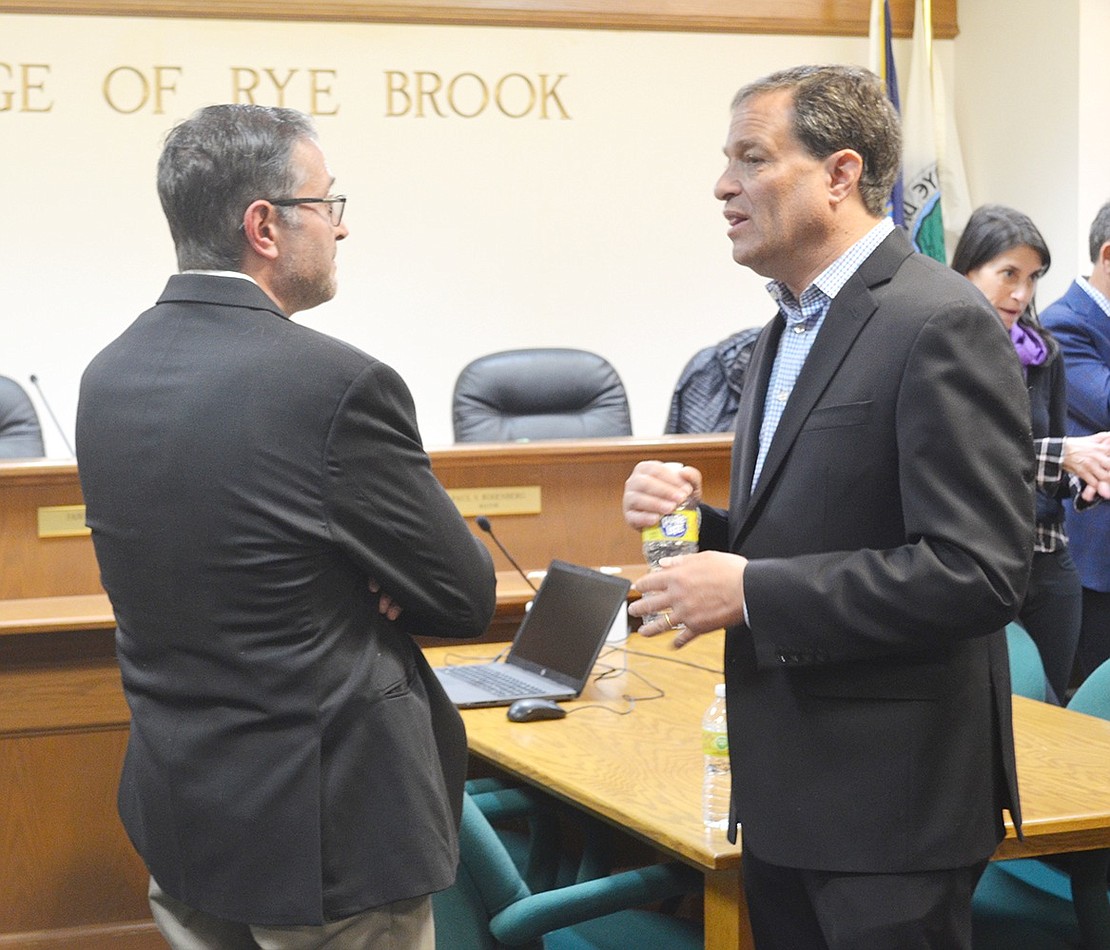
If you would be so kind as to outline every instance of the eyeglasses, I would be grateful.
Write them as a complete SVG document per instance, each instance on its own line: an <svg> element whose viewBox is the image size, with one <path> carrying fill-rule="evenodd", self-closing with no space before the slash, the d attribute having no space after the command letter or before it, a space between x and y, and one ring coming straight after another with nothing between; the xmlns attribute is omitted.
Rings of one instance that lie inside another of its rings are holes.
<svg viewBox="0 0 1110 950"><path fill-rule="evenodd" d="M307 197L299 198L271 199L264 199L274 206L287 207L306 204L319 203L326 205L330 222L333 227L338 227L342 220L347 199L345 195L318 198Z"/></svg>

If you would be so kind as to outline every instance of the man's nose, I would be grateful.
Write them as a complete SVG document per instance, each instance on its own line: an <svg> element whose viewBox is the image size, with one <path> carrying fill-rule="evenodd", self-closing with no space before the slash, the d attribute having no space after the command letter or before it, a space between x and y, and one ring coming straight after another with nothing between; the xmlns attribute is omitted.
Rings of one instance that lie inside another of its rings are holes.
<svg viewBox="0 0 1110 950"><path fill-rule="evenodd" d="M735 195L739 192L739 185L735 178L726 171L718 179L714 187L714 195L717 200L723 201Z"/></svg>

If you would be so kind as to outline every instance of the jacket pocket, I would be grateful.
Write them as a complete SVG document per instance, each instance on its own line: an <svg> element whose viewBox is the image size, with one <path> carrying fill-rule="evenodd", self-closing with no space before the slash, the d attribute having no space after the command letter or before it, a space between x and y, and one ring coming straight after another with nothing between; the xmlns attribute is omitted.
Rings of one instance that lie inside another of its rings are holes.
<svg viewBox="0 0 1110 950"><path fill-rule="evenodd" d="M812 411L803 427L803 431L810 431L826 429L865 425L869 420L873 404L872 400L836 405L821 406Z"/></svg>

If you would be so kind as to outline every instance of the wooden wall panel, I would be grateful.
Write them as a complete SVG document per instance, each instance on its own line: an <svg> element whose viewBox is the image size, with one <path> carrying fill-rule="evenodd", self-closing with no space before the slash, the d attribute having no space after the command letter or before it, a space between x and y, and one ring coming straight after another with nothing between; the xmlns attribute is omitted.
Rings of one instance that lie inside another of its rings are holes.
<svg viewBox="0 0 1110 950"><path fill-rule="evenodd" d="M321 0L311 3L300 0L226 0L218 5L201 0L0 0L0 12L62 14L384 22L718 32L832 35L867 35L869 19L869 0L668 0L513 0ZM957 0L933 0L934 35L939 38L951 38L957 34ZM909 36L912 30L913 0L890 0L896 36Z"/></svg>
<svg viewBox="0 0 1110 950"><path fill-rule="evenodd" d="M643 457L682 461L702 469L707 501L725 506L728 495L731 434L702 436L675 436L649 440L632 438L572 440L528 443L471 443L430 450L433 471L447 488L493 487L539 485L542 490L542 512L534 515L509 515L493 518L497 534L526 570L545 568L553 556L589 566L632 564L641 561L639 538L624 525L620 510L621 487L635 463ZM38 506L83 503L75 462L42 461L0 464L0 600L102 593L91 538L38 538L36 515ZM512 566L471 520L472 529L487 544L499 571L512 571Z"/></svg>
<svg viewBox="0 0 1110 950"><path fill-rule="evenodd" d="M115 796L128 731L124 728L107 731L39 736L7 736L0 738L0 826L3 830L4 872L0 879L0 933L32 932L112 921L133 922L150 916L145 896L147 872L131 846L116 815Z"/></svg>
<svg viewBox="0 0 1110 950"><path fill-rule="evenodd" d="M83 501L74 462L38 462L11 462L0 465L0 599L56 596L70 594L91 594L101 592L98 568L89 536L38 538L38 507L80 505Z"/></svg>
<svg viewBox="0 0 1110 950"><path fill-rule="evenodd" d="M702 470L706 501L722 506L727 504L732 436L727 435L675 436L656 440L608 439L521 444L505 443L460 444L430 453L434 473L447 488L542 486L542 511L538 514L490 516L496 534L525 570L545 568L553 557L589 566L635 564L642 560L640 537L625 525L619 504L624 483L637 461L646 458L680 461ZM487 544L498 570L510 570L512 566L494 545L475 529Z"/></svg>

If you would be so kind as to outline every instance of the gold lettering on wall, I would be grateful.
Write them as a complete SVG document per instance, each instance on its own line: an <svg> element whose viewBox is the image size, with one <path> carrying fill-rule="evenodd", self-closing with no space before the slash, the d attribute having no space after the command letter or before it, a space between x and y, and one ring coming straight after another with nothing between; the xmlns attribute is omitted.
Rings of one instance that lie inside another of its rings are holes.
<svg viewBox="0 0 1110 950"><path fill-rule="evenodd" d="M53 110L53 100L46 97L45 84L50 71L50 65L26 63L12 64L0 62L0 112L44 113Z"/></svg>
<svg viewBox="0 0 1110 950"><path fill-rule="evenodd" d="M261 69L234 65L231 69L231 102L297 108L311 115L336 115L339 111L339 103L334 100L337 70L313 68L306 69L292 68L281 70L269 67Z"/></svg>
<svg viewBox="0 0 1110 950"><path fill-rule="evenodd" d="M184 70L179 66L151 66L148 73L134 66L125 65L114 68L106 75L102 85L103 98L114 111L124 114L133 114L150 107L152 114L164 114L166 96L177 92L176 80Z"/></svg>
<svg viewBox="0 0 1110 950"><path fill-rule="evenodd" d="M387 118L475 119L484 115L512 119L571 120L562 85L569 74L512 72L491 76L468 70L445 76L433 70L386 70L384 112ZM313 116L334 116L341 112L339 70L332 68L317 68L228 65L229 102L294 108ZM179 103L179 84L186 72L183 66L121 64L110 69L101 80L101 100L112 111L121 115L181 113L190 109L189 103ZM55 99L47 84L52 77L50 64L0 62L0 113L48 113L54 110Z"/></svg>
<svg viewBox="0 0 1110 950"><path fill-rule="evenodd" d="M461 72L446 80L437 72L420 70L414 71L388 70L384 72L386 94L385 117L444 118L455 117L473 119L493 109L508 118L571 119L570 115L560 95L559 85L568 75L539 73L534 77L519 73L509 73L492 80L473 72Z"/></svg>

